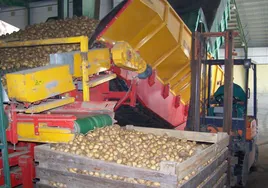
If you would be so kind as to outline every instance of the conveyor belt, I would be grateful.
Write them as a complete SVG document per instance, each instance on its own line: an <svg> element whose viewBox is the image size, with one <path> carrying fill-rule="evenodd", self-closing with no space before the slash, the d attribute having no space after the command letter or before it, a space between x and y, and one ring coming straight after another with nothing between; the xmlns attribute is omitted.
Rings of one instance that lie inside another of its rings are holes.
<svg viewBox="0 0 268 188"><path fill-rule="evenodd" d="M172 126L166 121L155 113L150 110L144 106L138 100L136 107L127 106L125 105L120 107L115 113L115 118L118 122L119 124L123 126L131 124L132 125L148 127L161 128L172 128ZM117 78L117 79L110 81L110 90L115 91L126 91L129 89L128 88L124 81Z"/></svg>

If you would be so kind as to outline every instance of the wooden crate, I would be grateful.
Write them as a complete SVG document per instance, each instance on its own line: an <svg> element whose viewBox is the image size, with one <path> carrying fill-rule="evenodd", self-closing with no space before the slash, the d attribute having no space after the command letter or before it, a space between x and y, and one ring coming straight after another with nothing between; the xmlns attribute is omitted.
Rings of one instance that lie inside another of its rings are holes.
<svg viewBox="0 0 268 188"><path fill-rule="evenodd" d="M226 183L227 162L229 137L226 133L207 133L183 131L137 127L131 126L127 126L126 129L133 129L147 133L152 133L158 135L168 134L168 136L200 142L210 143L211 145L197 154L180 163L164 161L160 162L160 170L156 171L147 169L138 168L100 160L92 159L85 157L57 151L51 150L48 144L35 147L35 160L40 163L36 168L36 176L41 179L37 184L38 187L50 187L49 184L50 181L63 183L72 188L78 187L81 188L85 187L100 188L116 188L120 187L137 188L149 187L147 186L139 184L134 184L121 181L73 173L68 171L69 168L76 168L82 170L93 171L106 174L110 174L132 178L148 180L154 182L159 182L162 188L170 188L181 187L185 188L200 187L223 187ZM187 181L182 184L178 185L178 182L193 172L194 170L196 175L190 177ZM210 160L209 164L205 166L203 164Z"/></svg>

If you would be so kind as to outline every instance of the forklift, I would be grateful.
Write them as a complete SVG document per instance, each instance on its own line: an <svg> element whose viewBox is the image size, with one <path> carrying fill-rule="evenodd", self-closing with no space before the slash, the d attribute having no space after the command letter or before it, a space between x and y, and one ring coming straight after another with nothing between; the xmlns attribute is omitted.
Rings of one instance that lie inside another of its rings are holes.
<svg viewBox="0 0 268 188"><path fill-rule="evenodd" d="M257 135L257 81L256 77L257 73L257 65L250 59L233 59L233 39L238 33L230 30L219 33L193 33L192 47L191 74L191 95L188 119L186 128L187 130L209 132L226 132L230 135L229 148L228 183L232 188L234 186L245 187L251 167L255 166L258 158L258 148L256 143ZM224 37L225 43L225 59L221 60L215 60L207 59L207 55L206 46L207 42L210 37ZM220 85L214 94L211 94L211 66L221 66L224 70L224 83L219 83ZM233 82L233 66L241 66L244 71L245 76L244 85L238 85ZM253 113L249 116L248 109L248 103L249 99L253 100ZM250 96L249 78L252 78L253 88L253 96ZM251 72L253 77L248 77Z"/></svg>

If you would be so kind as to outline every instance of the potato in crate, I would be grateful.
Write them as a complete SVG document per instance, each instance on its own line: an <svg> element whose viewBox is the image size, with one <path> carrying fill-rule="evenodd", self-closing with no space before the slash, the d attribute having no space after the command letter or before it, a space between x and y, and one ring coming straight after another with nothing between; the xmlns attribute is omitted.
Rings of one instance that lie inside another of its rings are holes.
<svg viewBox="0 0 268 188"><path fill-rule="evenodd" d="M206 187L211 186L220 187L226 184L227 159L229 138L226 133L207 133L160 129L129 126L122 128L117 125L111 126L94 130L85 135L77 135L75 139L67 144L60 144L42 145L35 147L35 160L40 163L36 168L37 177L41 180L36 184L40 187L98 187L102 188L135 187L139 188L146 187L163 187L167 188L184 187Z"/></svg>

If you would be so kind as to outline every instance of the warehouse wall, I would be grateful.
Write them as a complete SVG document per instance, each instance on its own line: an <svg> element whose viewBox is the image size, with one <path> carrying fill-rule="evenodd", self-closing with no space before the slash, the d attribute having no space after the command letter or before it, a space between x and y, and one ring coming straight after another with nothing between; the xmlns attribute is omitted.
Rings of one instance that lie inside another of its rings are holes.
<svg viewBox="0 0 268 188"><path fill-rule="evenodd" d="M50 17L54 17L57 16L57 0L50 0L52 1L37 2L31 3L30 6L30 16L31 24L39 23L44 22Z"/></svg>
<svg viewBox="0 0 268 188"><path fill-rule="evenodd" d="M44 22L48 19L46 18L57 16L57 0L45 0L47 1L43 1L30 3L30 13L31 19L30 24L41 23L39 22ZM23 29L28 25L27 10L26 8L20 7L7 7L9 8L5 8L0 11L0 20L2 20L21 29ZM114 2L112 0L101 0L100 3L100 16L99 14L100 19L102 18L112 9L113 5L117 5L121 0L114 0ZM69 17L73 17L73 2L74 1L70 0L69 7Z"/></svg>
<svg viewBox="0 0 268 188"><path fill-rule="evenodd" d="M268 83L267 79L268 69L268 47L264 48L249 48L248 51L248 58L249 58L253 59L257 64L258 62L257 71L257 83L258 93L261 94L268 94ZM244 76L242 66L241 66L234 68L234 77L235 75L234 81L240 85L243 83ZM242 49L236 49L237 54L239 54L234 58L239 59L243 59L244 57L244 50ZM249 85L251 89L251 91L253 91L252 87L253 85L252 80L253 82L252 76L252 72L250 72ZM224 50L220 50L220 58L224 58Z"/></svg>
<svg viewBox="0 0 268 188"><path fill-rule="evenodd" d="M268 63L267 65L261 64L263 65L259 64L261 65L257 65L257 86L258 94L268 94L268 81L267 77L268 71ZM251 79L252 74L250 74L250 83L249 83L251 87L253 86L253 82L252 84L253 79ZM252 89L250 90L253 91Z"/></svg>
<svg viewBox="0 0 268 188"><path fill-rule="evenodd" d="M19 7L12 7L10 8L3 8L0 12L0 20L1 20L21 29L25 28L28 22L27 15L27 9Z"/></svg>
<svg viewBox="0 0 268 188"><path fill-rule="evenodd" d="M248 58L250 58L257 62L259 64L268 64L268 47L261 47L259 48L249 48L248 51ZM241 48L240 48L235 49L235 50L237 54L236 59L243 59L245 57L244 50ZM224 50L222 49L220 49L220 58L224 58Z"/></svg>

